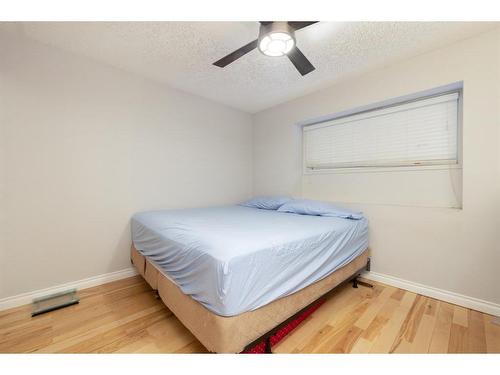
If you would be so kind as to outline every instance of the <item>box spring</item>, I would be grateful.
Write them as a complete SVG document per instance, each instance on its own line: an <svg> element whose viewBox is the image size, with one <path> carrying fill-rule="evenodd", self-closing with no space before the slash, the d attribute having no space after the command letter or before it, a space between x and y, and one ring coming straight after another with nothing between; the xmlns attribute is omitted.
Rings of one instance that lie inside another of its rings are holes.
<svg viewBox="0 0 500 375"><path fill-rule="evenodd" d="M274 301L260 308L234 316L225 317L214 314L199 303L183 293L177 285L155 265L137 251L132 244L131 253L131 261L137 270L153 289L157 290L162 301L209 351L220 353L238 353L244 350L246 346L268 332L293 315L338 285L350 278L367 264L368 258L368 249L348 264L321 280L304 288L297 292Z"/></svg>

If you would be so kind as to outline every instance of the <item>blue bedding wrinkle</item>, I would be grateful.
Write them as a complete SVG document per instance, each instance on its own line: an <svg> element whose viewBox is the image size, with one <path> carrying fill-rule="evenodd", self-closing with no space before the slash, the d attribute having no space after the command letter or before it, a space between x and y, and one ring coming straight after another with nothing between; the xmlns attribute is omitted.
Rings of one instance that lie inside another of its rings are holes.
<svg viewBox="0 0 500 375"><path fill-rule="evenodd" d="M363 218L363 214L360 212L353 211L329 202L323 202L314 200L302 199L293 199L279 207L278 211L283 212L294 213L304 215L326 216L357 220Z"/></svg>
<svg viewBox="0 0 500 375"><path fill-rule="evenodd" d="M241 206L257 208L264 209L272 210L276 210L284 204L292 200L291 198L282 196L259 196L250 199L246 201L239 204Z"/></svg>
<svg viewBox="0 0 500 375"><path fill-rule="evenodd" d="M265 210L237 205L219 207L143 212L134 215L132 219L132 238L136 249L155 263L187 294L213 312L222 316L232 316L256 309L277 299L293 293L327 276L359 255L368 247L368 223L366 219L352 220L335 217L300 215L272 210Z"/></svg>

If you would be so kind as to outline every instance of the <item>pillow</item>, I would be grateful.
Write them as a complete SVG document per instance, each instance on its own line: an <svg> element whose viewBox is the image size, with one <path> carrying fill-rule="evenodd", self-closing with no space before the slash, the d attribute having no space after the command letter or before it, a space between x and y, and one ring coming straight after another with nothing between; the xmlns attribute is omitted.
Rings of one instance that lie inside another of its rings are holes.
<svg viewBox="0 0 500 375"><path fill-rule="evenodd" d="M281 206L286 203L292 200L292 198L281 196L258 196L260 197L255 197L248 200L239 204L241 206L257 208L262 209L273 210L277 210Z"/></svg>
<svg viewBox="0 0 500 375"><path fill-rule="evenodd" d="M307 215L322 216L335 217L358 220L364 217L361 212L352 211L348 209L335 205L331 203L312 200L300 199L294 199L285 204L278 209L279 212L286 212Z"/></svg>

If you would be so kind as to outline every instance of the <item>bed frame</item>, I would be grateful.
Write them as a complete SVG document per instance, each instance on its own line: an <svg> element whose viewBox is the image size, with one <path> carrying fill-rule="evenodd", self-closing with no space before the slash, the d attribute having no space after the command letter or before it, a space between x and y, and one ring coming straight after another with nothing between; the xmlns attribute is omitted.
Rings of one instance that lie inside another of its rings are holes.
<svg viewBox="0 0 500 375"><path fill-rule="evenodd" d="M138 272L157 293L163 302L209 351L221 353L233 353L246 352L265 341L265 353L272 353L271 346L271 338L278 332L298 318L323 300L336 289L345 283L352 282L354 289L361 285L371 287L372 285L358 280L358 276L365 270L370 270L370 259L368 255L368 249L348 264L337 270L327 277L299 291L270 303L258 309L235 316L227 317L218 316L190 297L182 293L179 287L156 265L137 251L132 244L131 251L131 261Z"/></svg>

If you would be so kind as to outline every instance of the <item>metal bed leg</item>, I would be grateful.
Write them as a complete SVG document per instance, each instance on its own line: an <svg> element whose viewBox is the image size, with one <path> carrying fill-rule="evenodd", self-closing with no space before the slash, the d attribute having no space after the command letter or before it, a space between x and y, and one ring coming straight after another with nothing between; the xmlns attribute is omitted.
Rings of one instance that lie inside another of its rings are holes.
<svg viewBox="0 0 500 375"><path fill-rule="evenodd" d="M265 353L268 354L272 354L271 342L271 338L270 336L266 338L265 343Z"/></svg>
<svg viewBox="0 0 500 375"><path fill-rule="evenodd" d="M358 288L358 285L365 286L363 287L373 288L373 285L369 283L362 281L358 280L358 276L356 276L356 277L352 279L352 283L353 283L352 287L354 288Z"/></svg>
<svg viewBox="0 0 500 375"><path fill-rule="evenodd" d="M352 280L352 287L354 288L358 288L358 281L357 276L353 279Z"/></svg>
<svg viewBox="0 0 500 375"><path fill-rule="evenodd" d="M373 284L368 283L363 281L358 280L357 283L362 286L370 288L373 288Z"/></svg>

